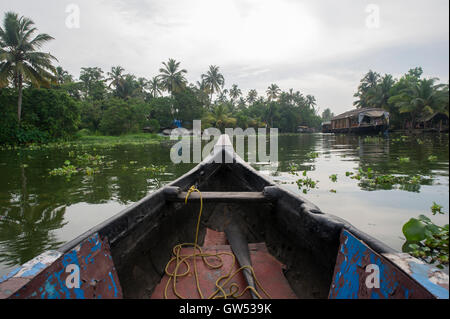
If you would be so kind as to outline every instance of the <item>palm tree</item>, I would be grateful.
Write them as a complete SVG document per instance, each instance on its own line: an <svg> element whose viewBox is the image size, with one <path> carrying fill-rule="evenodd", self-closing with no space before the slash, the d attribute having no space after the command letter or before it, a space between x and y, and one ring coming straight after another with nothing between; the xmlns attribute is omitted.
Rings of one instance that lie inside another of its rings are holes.
<svg viewBox="0 0 450 319"><path fill-rule="evenodd" d="M153 77L151 81L149 81L147 85L151 95L153 98L157 98L158 96L162 95L161 85L160 81L158 77Z"/></svg>
<svg viewBox="0 0 450 319"><path fill-rule="evenodd" d="M11 12L6 12L4 18L3 27L0 27L0 86L6 86L11 80L18 91L18 108L17 112L19 126L21 121L22 98L23 92L23 82L28 81L37 87L44 86L49 86L51 82L55 81L56 68L52 65L52 60L57 61L57 59L49 53L37 52L45 43L54 38L47 34L39 34L32 39L32 35L38 30L34 27L34 22L23 16L19 18L18 14Z"/></svg>
<svg viewBox="0 0 450 319"><path fill-rule="evenodd" d="M358 88L358 92L354 94L354 97L360 98L358 100L354 102L354 105L358 108L364 108L368 107L367 94L370 90L375 88L377 85L380 79L380 74L371 70L369 70L369 71L364 77L361 81L359 86Z"/></svg>
<svg viewBox="0 0 450 319"><path fill-rule="evenodd" d="M178 62L174 59L171 58L167 63L163 61L164 68L160 68L159 72L161 72L159 76L161 87L168 92L173 96L173 93L181 90L185 86L186 80L184 75L188 71L184 69L179 70L180 66L180 62Z"/></svg>
<svg viewBox="0 0 450 319"><path fill-rule="evenodd" d="M307 95L306 98L306 104L309 108L314 109L317 104L316 103L316 99L315 97L311 95Z"/></svg>
<svg viewBox="0 0 450 319"><path fill-rule="evenodd" d="M238 98L242 95L242 91L240 90L236 84L233 84L231 89L230 90L229 94L232 100L232 102Z"/></svg>
<svg viewBox="0 0 450 319"><path fill-rule="evenodd" d="M55 75L57 84L60 85L73 81L73 77L65 70L60 66L59 65L56 69Z"/></svg>
<svg viewBox="0 0 450 319"><path fill-rule="evenodd" d="M146 93L146 89L148 85L148 81L146 78L142 77L141 77L137 79L136 84L136 92L137 94L142 96Z"/></svg>
<svg viewBox="0 0 450 319"><path fill-rule="evenodd" d="M435 82L439 79L433 78L429 79L423 79L417 82L413 82L398 95L394 96L389 99L389 103L394 104L399 110L400 114L407 113L410 115L412 126L414 129L418 117L432 114L434 112L441 109L443 104L448 103L448 95L446 89L446 85L444 84L435 85Z"/></svg>
<svg viewBox="0 0 450 319"><path fill-rule="evenodd" d="M278 97L281 92L280 88L275 84L271 84L268 88L266 92L268 97L269 102L278 98Z"/></svg>
<svg viewBox="0 0 450 319"><path fill-rule="evenodd" d="M258 94L256 90L252 89L253 90L250 90L247 97L247 101L249 104L253 104L257 100Z"/></svg>
<svg viewBox="0 0 450 319"><path fill-rule="evenodd" d="M196 94L199 101L207 108L208 108L209 100L209 95L210 93L209 88L205 81L203 80L199 81L197 81L196 84L193 89Z"/></svg>
<svg viewBox="0 0 450 319"><path fill-rule="evenodd" d="M220 92L223 87L225 83L225 80L223 76L219 71L219 67L211 65L207 73L202 75L202 79L208 87L210 91L210 102L212 105L212 97L214 93Z"/></svg>
<svg viewBox="0 0 450 319"><path fill-rule="evenodd" d="M388 109L388 101L390 97L390 92L395 82L391 74L386 74L381 80L379 84L374 87L367 92L367 105L371 107L381 108Z"/></svg>
<svg viewBox="0 0 450 319"><path fill-rule="evenodd" d="M121 66L111 67L111 72L108 72L107 74L109 78L107 78L107 81L111 81L109 85L109 87L114 86L117 92L118 88L123 85L123 74L124 70Z"/></svg>
<svg viewBox="0 0 450 319"><path fill-rule="evenodd" d="M221 103L227 103L228 101L227 94L228 96L228 90L226 89L222 91L221 91L218 97L217 101Z"/></svg>

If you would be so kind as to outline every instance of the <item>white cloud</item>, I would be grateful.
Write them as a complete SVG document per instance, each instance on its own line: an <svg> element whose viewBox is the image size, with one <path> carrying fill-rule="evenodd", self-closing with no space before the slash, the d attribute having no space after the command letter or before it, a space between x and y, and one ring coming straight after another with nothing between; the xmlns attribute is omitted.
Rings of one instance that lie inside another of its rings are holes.
<svg viewBox="0 0 450 319"><path fill-rule="evenodd" d="M237 82L245 92L254 87L262 94L270 83L277 83L284 89L294 88L308 94L316 95L320 108L330 107L336 113L352 108L353 94L361 77L370 67L380 72L399 73L407 71L407 67L422 66L438 73L434 75L448 82L448 50L442 48L448 45L449 4L447 0L398 0L394 1L328 0L315 1L283 0L84 0L63 1L57 0L31 1L27 0L1 0L0 13L10 9L34 19L40 31L53 35L57 39L47 47L71 73L78 75L81 67L98 66L107 71L113 65L121 65L129 72L149 78L157 74L161 63L171 57L182 62L182 66L189 70L188 79L194 83L211 64L219 65L226 79L227 86ZM65 7L72 2L79 5L81 12L81 29L67 29L64 24L66 18ZM366 5L376 3L380 9L380 29L370 29L366 27ZM403 66L405 70L391 70L396 66ZM436 51L423 52L428 48L440 48Z"/></svg>

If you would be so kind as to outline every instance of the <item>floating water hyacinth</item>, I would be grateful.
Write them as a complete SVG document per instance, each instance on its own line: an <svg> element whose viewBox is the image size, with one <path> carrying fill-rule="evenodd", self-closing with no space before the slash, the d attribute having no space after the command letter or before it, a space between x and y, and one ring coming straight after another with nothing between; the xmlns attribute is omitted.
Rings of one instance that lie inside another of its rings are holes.
<svg viewBox="0 0 450 319"><path fill-rule="evenodd" d="M402 231L406 239L406 242L403 246L402 250L430 264L437 264L437 267L442 269L449 264L449 225L439 226L433 223L430 218L424 215L421 215L417 218L412 218L403 226ZM433 203L431 210L433 215L440 214L444 214L440 205Z"/></svg>

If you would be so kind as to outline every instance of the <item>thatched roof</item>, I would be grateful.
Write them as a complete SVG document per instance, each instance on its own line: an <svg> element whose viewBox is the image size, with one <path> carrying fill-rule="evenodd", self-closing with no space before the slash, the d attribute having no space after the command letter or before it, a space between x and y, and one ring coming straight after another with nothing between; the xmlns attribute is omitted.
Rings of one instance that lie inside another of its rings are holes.
<svg viewBox="0 0 450 319"><path fill-rule="evenodd" d="M374 117L380 117L387 113L384 109L378 108L361 108L363 109L358 109L349 111L336 116L331 120L337 120L341 119L358 117L361 113L365 113L365 116Z"/></svg>
<svg viewBox="0 0 450 319"><path fill-rule="evenodd" d="M439 112L437 112L431 115L425 116L419 119L418 122L427 122L433 120L434 118L439 116L440 117L448 119L449 117L445 113Z"/></svg>

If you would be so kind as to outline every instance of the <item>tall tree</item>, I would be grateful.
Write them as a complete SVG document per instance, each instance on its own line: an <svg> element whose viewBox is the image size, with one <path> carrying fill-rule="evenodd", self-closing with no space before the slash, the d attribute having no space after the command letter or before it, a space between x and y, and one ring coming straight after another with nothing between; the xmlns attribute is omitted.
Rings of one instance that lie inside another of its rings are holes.
<svg viewBox="0 0 450 319"><path fill-rule="evenodd" d="M73 77L65 70L60 66L58 66L55 73L56 81L57 85L61 86L59 85L65 84L71 82L73 82Z"/></svg>
<svg viewBox="0 0 450 319"><path fill-rule="evenodd" d="M315 110L315 106L317 105L316 101L317 102L315 97L311 95L307 95L306 98L306 104L310 109Z"/></svg>
<svg viewBox="0 0 450 319"><path fill-rule="evenodd" d="M210 102L212 105L212 97L214 93L216 93L220 92L223 87L225 83L225 81L224 76L220 73L219 68L218 66L211 65L207 73L202 75L202 79L208 87L210 91Z"/></svg>
<svg viewBox="0 0 450 319"><path fill-rule="evenodd" d="M400 92L400 94L393 96L389 99L389 103L393 103L399 110L401 114L406 113L410 115L412 126L414 129L417 120L420 116L424 116L432 114L442 108L442 105L448 104L448 92L445 84L440 84L436 85L435 83L438 79L434 78L429 79L423 79L416 83L411 81L409 86Z"/></svg>
<svg viewBox="0 0 450 319"><path fill-rule="evenodd" d="M51 61L57 61L57 59L49 53L45 53L37 51L46 43L54 38L47 34L39 34L33 37L33 34L37 31L32 20L23 16L19 18L18 14L11 12L6 12L4 18L3 27L0 27L0 86L8 85L11 81L18 90L18 105L17 109L18 123L21 122L22 105L23 85L24 81L29 81L34 85L38 87L43 86L50 86L50 83L55 81L55 76L56 70Z"/></svg>
<svg viewBox="0 0 450 319"><path fill-rule="evenodd" d="M270 102L277 99L281 92L280 88L275 84L271 84L268 88L266 92L268 97L269 102Z"/></svg>
<svg viewBox="0 0 450 319"><path fill-rule="evenodd" d="M258 95L257 91L253 89L251 90L250 90L247 97L247 101L250 105L254 103L255 102L256 102Z"/></svg>
<svg viewBox="0 0 450 319"><path fill-rule="evenodd" d="M354 105L358 108L364 108L369 107L367 96L368 92L376 87L380 79L380 74L371 70L369 70L369 72L364 76L359 85L357 93L354 94L354 98L355 97L359 99L354 102Z"/></svg>
<svg viewBox="0 0 450 319"><path fill-rule="evenodd" d="M147 85L148 88L152 97L155 98L160 97L158 96L162 95L162 90L160 81L158 77L153 77L152 80L149 81Z"/></svg>
<svg viewBox="0 0 450 319"><path fill-rule="evenodd" d="M378 84L367 92L366 97L367 105L370 107L379 108L383 108L388 110L388 103L393 85L395 84L395 80L393 78L391 74L387 74L383 76Z"/></svg>
<svg viewBox="0 0 450 319"><path fill-rule="evenodd" d="M162 88L168 92L173 96L173 93L181 90L185 85L187 81L184 74L187 74L187 70L183 69L180 70L180 62L178 62L174 59L171 58L167 63L165 62L162 63L164 67L159 70L160 74L159 77Z"/></svg>
<svg viewBox="0 0 450 319"><path fill-rule="evenodd" d="M230 90L229 94L231 98L233 103L237 99L242 95L242 91L238 88L238 85L234 84L233 84L231 89Z"/></svg>
<svg viewBox="0 0 450 319"><path fill-rule="evenodd" d="M322 114L322 120L325 122L331 121L331 120L334 116L334 115L329 108L328 108L324 110Z"/></svg>
<svg viewBox="0 0 450 319"><path fill-rule="evenodd" d="M103 74L103 72L100 68L96 67L82 67L80 74L80 79L82 86L82 90L84 94L85 99L89 98L95 100L99 100L103 99L106 92L105 81Z"/></svg>
<svg viewBox="0 0 450 319"><path fill-rule="evenodd" d="M123 85L123 73L125 70L120 66L115 66L117 67L112 67L110 72L107 73L108 78L106 80L110 82L109 87L114 87L116 91Z"/></svg>

